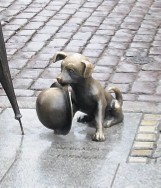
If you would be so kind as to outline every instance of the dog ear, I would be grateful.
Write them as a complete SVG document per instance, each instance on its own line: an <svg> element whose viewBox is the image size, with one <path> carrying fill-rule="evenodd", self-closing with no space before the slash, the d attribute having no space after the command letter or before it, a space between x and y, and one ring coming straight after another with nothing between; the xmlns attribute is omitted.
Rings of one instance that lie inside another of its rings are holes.
<svg viewBox="0 0 161 188"><path fill-rule="evenodd" d="M68 55L66 52L58 52L54 55L53 59L53 63L57 62L57 61L65 59Z"/></svg>
<svg viewBox="0 0 161 188"><path fill-rule="evenodd" d="M87 78L91 76L93 71L94 66L93 65L93 64L86 60L82 60L81 63L82 63L86 66L85 67L83 74L84 78Z"/></svg>

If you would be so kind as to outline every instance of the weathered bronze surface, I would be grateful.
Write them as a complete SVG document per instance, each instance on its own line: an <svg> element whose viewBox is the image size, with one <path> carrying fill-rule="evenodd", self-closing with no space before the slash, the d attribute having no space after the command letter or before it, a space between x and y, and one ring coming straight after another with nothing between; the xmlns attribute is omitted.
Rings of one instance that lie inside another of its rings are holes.
<svg viewBox="0 0 161 188"><path fill-rule="evenodd" d="M13 110L15 114L15 119L19 121L22 134L23 135L24 133L21 121L22 114L21 116L20 112L16 98L12 82L9 68L7 58L6 50L3 36L1 22L0 25L0 81L5 91L12 106Z"/></svg>
<svg viewBox="0 0 161 188"><path fill-rule="evenodd" d="M52 84L51 88L44 90L40 93L37 99L36 104L36 109L38 117L41 123L46 127L53 130L55 134L59 134L66 135L70 131L72 120L72 108L69 94L68 89L60 86L59 85L58 83L53 83L55 84Z"/></svg>
<svg viewBox="0 0 161 188"><path fill-rule="evenodd" d="M96 131L93 136L93 141L104 141L105 139L104 133L103 129L123 121L122 104L123 102L122 95L119 89L113 86L111 89L115 94L115 98L107 91L103 88L99 81L95 80L92 76L94 66L86 57L81 54L76 53L70 54L63 52L57 52L54 57L53 60L54 63L62 59L61 68L61 72L57 78L57 80L60 84L64 86L66 85L70 85L72 89L71 90L71 97L73 108L73 113L80 111L87 114L77 119L80 122L91 122L95 123Z"/></svg>

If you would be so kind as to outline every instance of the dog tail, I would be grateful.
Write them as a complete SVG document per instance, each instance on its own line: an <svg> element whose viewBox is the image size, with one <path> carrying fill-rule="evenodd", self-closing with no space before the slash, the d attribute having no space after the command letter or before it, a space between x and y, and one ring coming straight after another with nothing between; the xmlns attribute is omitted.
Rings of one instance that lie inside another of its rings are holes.
<svg viewBox="0 0 161 188"><path fill-rule="evenodd" d="M113 86L108 89L109 93L111 91L113 91L115 94L116 99L119 103L121 107L123 103L123 99L121 91L116 87Z"/></svg>

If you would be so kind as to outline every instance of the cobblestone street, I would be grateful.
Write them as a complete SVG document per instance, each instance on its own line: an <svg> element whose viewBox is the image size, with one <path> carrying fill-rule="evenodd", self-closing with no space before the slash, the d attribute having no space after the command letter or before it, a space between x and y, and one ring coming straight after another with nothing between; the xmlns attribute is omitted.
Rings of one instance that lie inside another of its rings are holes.
<svg viewBox="0 0 161 188"><path fill-rule="evenodd" d="M141 104L146 108L149 103L157 103L161 101L161 75L160 77L161 67L160 63L161 47L161 1L148 0L110 1L101 0L93 1L69 1L65 0L59 1L37 0L14 0L1 1L1 16L9 63L13 79L15 91L22 107L29 107L38 92L45 88L48 88L60 71L60 65L52 63L51 59L56 52L61 50L69 52L80 52L87 56L95 65L95 72L93 76L100 81L107 87L112 84L119 86L124 95L125 105L125 109L128 110L129 106L133 105L133 108ZM1 105L8 103L8 100L5 100L5 94L1 90Z"/></svg>
<svg viewBox="0 0 161 188"><path fill-rule="evenodd" d="M8 57L8 61L19 106L26 118L25 112L30 114L28 119L31 121L32 114L35 109L35 102L38 95L43 89L48 88L55 81L56 77L60 72L60 62L52 63L52 58L57 51L75 52L85 54L95 66L93 77L100 81L106 89L113 85L118 86L122 92L124 101L123 108L126 118L125 123L132 124L133 128L129 128L129 135L132 130L129 146L125 152L128 156L124 157L125 166L120 167L119 156L116 164L107 167L111 169L115 169L111 174L110 183L107 187L123 188L128 186L137 187L144 187L139 179L140 184L135 184L135 176L130 182L124 180L121 175L126 168L125 172L130 179L129 166L125 167L128 163L136 163L137 166L130 166L137 173L138 169L141 174L141 169L137 165L139 163L154 165L158 165L156 168L150 167L154 173L159 173L155 176L160 179L161 175L156 169L161 164L160 159L148 159L155 154L160 155L161 142L159 129L161 118L161 0L79 0L77 1L71 0L1 0L0 5L0 16L6 47ZM2 87L0 87L0 117L8 117L11 112L8 110L11 106ZM80 184L81 187L95 187L93 183L99 188L98 180L88 184L87 182ZM4 181L5 176L2 176L0 183L4 188L9 187L8 180ZM144 184L146 188L160 187L156 180L155 183ZM114 147L119 154L120 151L114 142ZM61 187L60 181L55 183L57 183L54 187ZM102 154L105 150L103 145L101 149ZM43 187L52 187L45 183ZM99 187L106 187L103 182ZM48 135L50 142L52 135ZM113 133L115 128L108 132ZM147 173L150 178L154 176ZM65 145L66 150L71 150ZM63 167L62 162L58 167ZM72 187L70 183L66 187ZM42 187L38 183L36 187ZM78 184L72 184L76 188ZM32 135L29 129L27 132ZM119 128L125 133L123 128ZM76 141L81 143L81 139ZM111 158L108 156L106 160ZM100 177L100 181L104 179ZM12 123L9 120L8 124ZM144 169L146 171L147 165ZM109 170L103 169L107 172ZM115 157L114 154L110 154Z"/></svg>

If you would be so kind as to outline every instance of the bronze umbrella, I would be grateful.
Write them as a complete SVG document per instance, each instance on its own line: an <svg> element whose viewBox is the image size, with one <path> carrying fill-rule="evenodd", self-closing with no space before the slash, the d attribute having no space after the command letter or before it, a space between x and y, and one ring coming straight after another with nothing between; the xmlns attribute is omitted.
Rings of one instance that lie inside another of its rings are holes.
<svg viewBox="0 0 161 188"><path fill-rule="evenodd" d="M1 22L0 24L0 81L7 95L12 107L15 114L15 119L19 121L22 134L23 135L24 133L21 121L22 114L21 116L20 112L16 98L12 82L9 68L7 58L6 50L4 41L4 37L3 36Z"/></svg>

